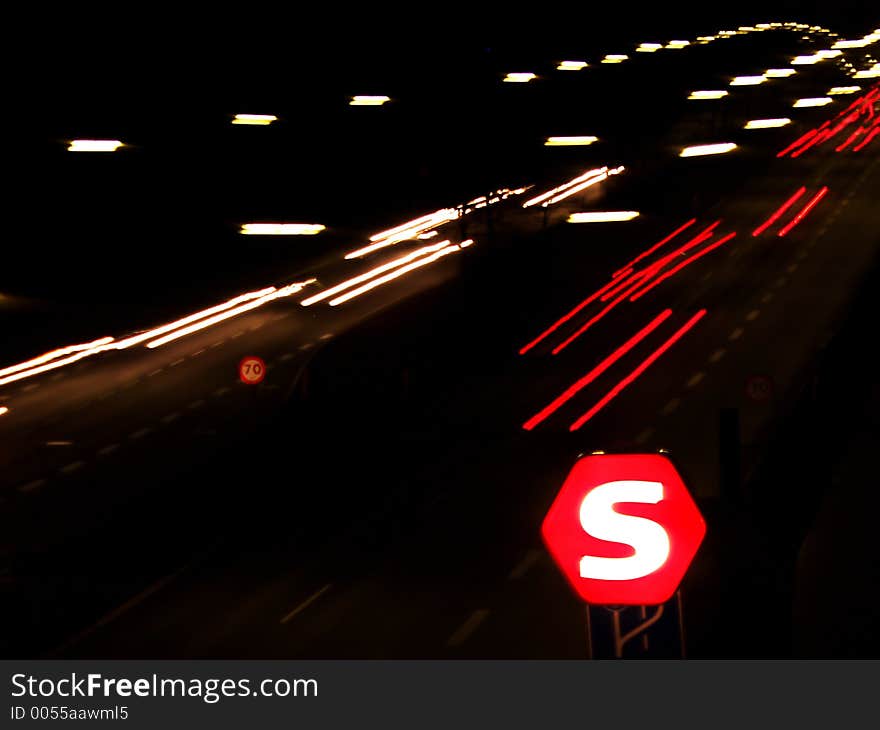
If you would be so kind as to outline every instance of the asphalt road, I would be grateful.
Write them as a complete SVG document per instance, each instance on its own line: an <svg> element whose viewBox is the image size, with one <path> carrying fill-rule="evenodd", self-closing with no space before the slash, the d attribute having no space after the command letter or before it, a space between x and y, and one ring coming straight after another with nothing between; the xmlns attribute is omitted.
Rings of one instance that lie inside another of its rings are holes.
<svg viewBox="0 0 880 730"><path fill-rule="evenodd" d="M739 409L745 475L760 462L768 433L787 415L808 381L811 364L838 325L880 245L871 221L879 184L876 145L859 154L836 153L826 145L795 160L774 158L775 151L797 135L784 129L751 144L734 159L667 160L647 182L626 173L542 213L518 207L541 186L493 207L491 219L478 211L441 229L438 238L400 244L364 263L331 263L298 293L151 350L137 346L4 386L0 454L5 488L0 516L9 564L5 589L17 600L5 610L22 632L6 640L9 653L55 650L64 656L235 657L581 657L584 653L584 615L539 545L537 525L577 454L598 449L669 449L709 513L720 499L718 422L721 408ZM516 352L643 250L694 216L693 235L720 218L718 233L738 236L635 301L621 304L556 356L549 349L602 308L596 302L524 356ZM468 237L477 243L396 282L337 307L301 307L298 302L318 286L384 263L418 245ZM698 645L723 603L717 563L726 547L710 539L682 588L689 633ZM523 422L667 307L669 321L530 433ZM568 426L697 311L707 313L684 338L579 431ZM801 185L829 193L789 236L750 233ZM567 213L601 204L646 211L634 224L562 225ZM237 381L237 364L245 355L260 355L269 365L266 383L249 387ZM744 392L751 375L770 377L774 388L768 401L752 402ZM773 116L779 101L765 94L753 112ZM656 194L664 179L677 182L658 205ZM686 123L670 132L670 140L690 129Z"/></svg>

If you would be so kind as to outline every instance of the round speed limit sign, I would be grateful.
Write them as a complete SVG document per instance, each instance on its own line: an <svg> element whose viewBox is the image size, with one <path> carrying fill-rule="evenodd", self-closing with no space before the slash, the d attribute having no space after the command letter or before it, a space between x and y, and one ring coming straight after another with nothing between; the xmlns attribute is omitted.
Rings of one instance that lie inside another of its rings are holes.
<svg viewBox="0 0 880 730"><path fill-rule="evenodd" d="M266 367L265 363L260 357L252 356L247 356L239 363L239 377L242 382L246 384L253 385L258 384L264 380L266 372Z"/></svg>
<svg viewBox="0 0 880 730"><path fill-rule="evenodd" d="M769 376L763 375L752 375L746 380L745 387L745 394L751 400L757 402L765 402L773 397L774 386L773 381Z"/></svg>

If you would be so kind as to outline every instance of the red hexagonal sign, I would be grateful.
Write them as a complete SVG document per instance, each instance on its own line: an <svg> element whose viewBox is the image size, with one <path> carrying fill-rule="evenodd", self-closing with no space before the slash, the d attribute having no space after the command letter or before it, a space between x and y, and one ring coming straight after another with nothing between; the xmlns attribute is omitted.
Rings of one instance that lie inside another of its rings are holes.
<svg viewBox="0 0 880 730"><path fill-rule="evenodd" d="M661 454L605 454L582 457L570 472L542 523L542 537L550 553L577 594L586 602L599 605L654 605L664 603L673 595L694 557L706 531L704 520L672 462Z"/></svg>

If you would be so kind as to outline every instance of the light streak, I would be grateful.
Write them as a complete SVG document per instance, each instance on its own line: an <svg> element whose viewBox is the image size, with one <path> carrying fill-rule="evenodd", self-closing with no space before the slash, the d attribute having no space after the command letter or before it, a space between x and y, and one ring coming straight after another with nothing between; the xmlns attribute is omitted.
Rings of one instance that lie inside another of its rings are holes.
<svg viewBox="0 0 880 730"><path fill-rule="evenodd" d="M653 331L672 314L672 310L666 309L658 315L649 323L587 373L544 408L529 419L523 424L522 428L530 431L551 415L572 398L580 391L591 383L631 350Z"/></svg>
<svg viewBox="0 0 880 730"><path fill-rule="evenodd" d="M695 326L697 322L705 316L706 310L702 309L689 319L687 323L683 326L662 345L627 376L613 388L589 410L571 424L570 431L576 431L593 417L622 391L639 377L643 372Z"/></svg>

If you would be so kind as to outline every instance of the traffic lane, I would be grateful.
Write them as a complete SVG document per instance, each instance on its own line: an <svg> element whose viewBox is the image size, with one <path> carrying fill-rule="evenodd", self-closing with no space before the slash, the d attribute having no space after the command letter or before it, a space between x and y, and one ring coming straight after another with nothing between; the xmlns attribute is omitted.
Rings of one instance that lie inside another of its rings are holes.
<svg viewBox="0 0 880 730"><path fill-rule="evenodd" d="M120 430L131 424L132 433L197 402L234 383L240 358L249 354L290 358L307 349L316 348L346 329L426 287L436 286L456 274L457 268L437 262L427 270L411 272L408 279L396 282L334 309L322 304L308 310L293 303L277 303L257 312L248 313L152 351L146 349L105 355L101 360L83 362L70 371L39 377L8 399L12 417L3 420L5 469L4 482L25 484L43 477L35 471L64 467L59 462L71 456L72 448L34 455L26 445L41 447L48 443L76 444L88 452L126 436ZM114 398L123 390L130 391L134 398L120 408Z"/></svg>
<svg viewBox="0 0 880 730"><path fill-rule="evenodd" d="M540 510L537 510L533 516L534 523L538 525L540 518ZM478 575L485 575L485 571L479 570L481 571L477 571ZM394 619L396 623L402 619ZM471 463L466 460L465 459L465 463ZM380 615L385 609L383 609L383 611L379 611ZM494 565L496 561L492 561ZM357 644L352 644L353 647ZM551 494L552 492L552 486L551 488ZM323 602L323 597L322 599L322 604ZM330 600L329 597L328 600Z"/></svg>
<svg viewBox="0 0 880 730"><path fill-rule="evenodd" d="M4 503L4 547L13 552L20 577L14 608L25 622L41 617L40 609L24 610L22 603L47 594L59 602L67 591L70 623L63 624L67 632L94 620L81 606L96 604L99 611L107 610L126 593L132 596L164 570L171 571L202 546L189 544L188 538L201 531L176 514L174 521L158 517L171 490L177 500L217 500L216 490L227 496L239 492L242 485L273 485L302 472L306 467L298 463L291 474L287 456L310 463L308 452L295 449L297 441L273 442L274 455L246 440L241 447L243 411L251 411L260 401L245 401L244 408L221 407L221 400L213 399L191 412L187 409L169 425L161 425L111 453L99 454L50 483L40 482ZM404 292L412 295L428 285L437 285L456 273L455 265L434 270L382 295L365 299L365 306L340 310L348 322L364 315L369 307L385 307L395 302ZM141 566L138 571L123 563L116 574L100 572L91 585L98 585L94 599L81 595L88 581L75 579L96 553L101 554L110 544ZM160 551L152 540L156 524L143 524L149 514L164 523ZM46 571L63 582L73 580L74 586L43 585ZM38 625L32 628L37 644L55 635ZM276 410L281 399L276 394L268 399L270 412ZM121 394L118 406L123 413L133 410ZM300 510L294 514L300 525L310 519ZM275 427L270 422L261 432L270 436ZM309 494L304 485L294 490L299 494ZM298 420L295 409L284 418ZM193 397L185 382L183 396ZM197 528L208 529L199 519L195 521ZM248 428L259 420L248 416ZM119 525L131 526L119 535ZM153 561L152 552L162 552Z"/></svg>

